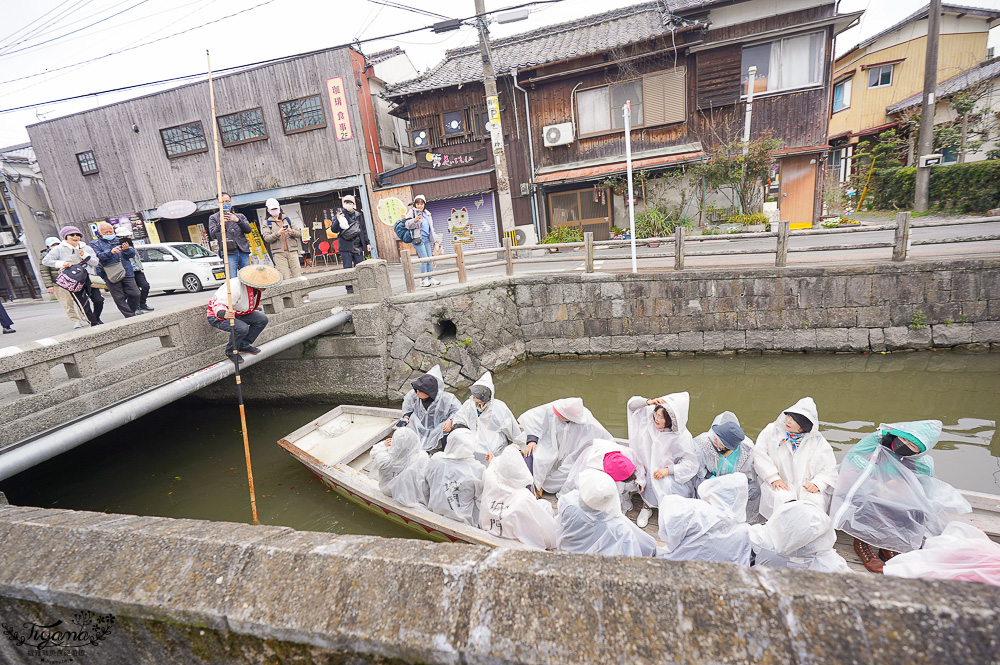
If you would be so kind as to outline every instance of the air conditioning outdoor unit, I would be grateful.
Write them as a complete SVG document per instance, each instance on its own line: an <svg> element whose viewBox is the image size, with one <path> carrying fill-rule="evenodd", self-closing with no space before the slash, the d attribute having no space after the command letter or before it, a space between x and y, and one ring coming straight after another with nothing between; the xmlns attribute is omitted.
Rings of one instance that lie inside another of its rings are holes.
<svg viewBox="0 0 1000 665"><path fill-rule="evenodd" d="M516 245L519 246L536 245L538 240L533 226L529 225L525 225L523 226L516 226L514 230Z"/></svg>
<svg viewBox="0 0 1000 665"><path fill-rule="evenodd" d="M14 237L12 232L0 232L0 245L6 246L14 244Z"/></svg>
<svg viewBox="0 0 1000 665"><path fill-rule="evenodd" d="M574 141L573 131L573 127L572 123L562 123L543 127L543 146L550 147L569 144Z"/></svg>

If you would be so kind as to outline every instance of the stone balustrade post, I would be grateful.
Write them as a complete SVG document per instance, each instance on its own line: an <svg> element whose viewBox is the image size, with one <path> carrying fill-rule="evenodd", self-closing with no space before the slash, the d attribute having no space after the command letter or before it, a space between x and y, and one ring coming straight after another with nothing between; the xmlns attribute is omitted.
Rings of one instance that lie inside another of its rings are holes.
<svg viewBox="0 0 1000 665"><path fill-rule="evenodd" d="M893 262L902 262L906 260L909 240L911 212L898 212L896 215L896 225L892 258Z"/></svg>
<svg viewBox="0 0 1000 665"><path fill-rule="evenodd" d="M777 233L778 233L777 240L775 263L775 267L784 267L787 263L788 245L790 226L789 220L782 220L778 222Z"/></svg>
<svg viewBox="0 0 1000 665"><path fill-rule="evenodd" d="M585 260L585 273L594 273L594 257L593 232L584 232Z"/></svg>
<svg viewBox="0 0 1000 665"><path fill-rule="evenodd" d="M401 251L401 260L403 271L405 285L407 293L414 293L416 288L413 274L412 259L410 252L408 249Z"/></svg>
<svg viewBox="0 0 1000 665"><path fill-rule="evenodd" d="M684 253L684 246L685 242L684 227L679 226L676 227L674 232L675 246L675 270L684 270L684 262L685 258Z"/></svg>

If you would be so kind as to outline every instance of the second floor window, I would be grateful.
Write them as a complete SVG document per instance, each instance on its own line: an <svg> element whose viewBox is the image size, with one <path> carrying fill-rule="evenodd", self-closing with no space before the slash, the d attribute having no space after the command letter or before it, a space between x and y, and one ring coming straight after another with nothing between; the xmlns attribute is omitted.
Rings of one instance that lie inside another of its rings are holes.
<svg viewBox="0 0 1000 665"><path fill-rule="evenodd" d="M833 112L840 111L850 107L851 99L852 79L848 79L835 85L833 92Z"/></svg>
<svg viewBox="0 0 1000 665"><path fill-rule="evenodd" d="M200 121L160 130L162 141L168 158L207 151L207 144L203 128Z"/></svg>
<svg viewBox="0 0 1000 665"><path fill-rule="evenodd" d="M823 83L826 35L824 31L810 34L780 39L767 43L744 47L742 51L741 74L743 84L742 94L746 95L749 90L747 83L748 71L751 66L757 66L753 87L755 94L793 89Z"/></svg>
<svg viewBox="0 0 1000 665"><path fill-rule="evenodd" d="M579 131L581 136L624 129L624 118L623 107L627 101L631 101L631 127L648 127L686 121L685 68L679 68L648 74L639 79L580 91L576 97L579 121Z"/></svg>
<svg viewBox="0 0 1000 665"><path fill-rule="evenodd" d="M296 100L280 103L279 108L285 133L292 133L325 127L326 123L322 103L319 96L311 96Z"/></svg>
<svg viewBox="0 0 1000 665"><path fill-rule="evenodd" d="M868 88L885 87L892 85L894 64L872 67L868 70L869 74L868 83Z"/></svg>
<svg viewBox="0 0 1000 665"><path fill-rule="evenodd" d="M442 113L443 133L445 137L452 137L465 135L467 132L467 121L465 109L463 109Z"/></svg>
<svg viewBox="0 0 1000 665"><path fill-rule="evenodd" d="M76 156L81 173L84 175L96 174L98 171L95 155L92 151L88 151L76 154Z"/></svg>
<svg viewBox="0 0 1000 665"><path fill-rule="evenodd" d="M218 119L223 145L227 147L257 140L262 140L268 138L262 115L261 107L219 117Z"/></svg>

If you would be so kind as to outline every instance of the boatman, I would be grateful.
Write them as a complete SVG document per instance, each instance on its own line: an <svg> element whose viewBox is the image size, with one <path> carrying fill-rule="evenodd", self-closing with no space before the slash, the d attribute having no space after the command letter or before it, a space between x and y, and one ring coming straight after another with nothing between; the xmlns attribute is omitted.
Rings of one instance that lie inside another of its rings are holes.
<svg viewBox="0 0 1000 665"><path fill-rule="evenodd" d="M239 269L238 276L230 279L229 287L232 298L232 309L227 306L228 301L227 286L223 284L208 303L207 318L209 324L227 333L231 332L231 325L235 330L235 335L229 335L225 353L227 358L237 363L243 363L242 353L259 354L260 349L252 345L268 323L268 318L261 310L261 292L266 288L277 286L283 281L280 272L273 267L261 264L256 264Z"/></svg>

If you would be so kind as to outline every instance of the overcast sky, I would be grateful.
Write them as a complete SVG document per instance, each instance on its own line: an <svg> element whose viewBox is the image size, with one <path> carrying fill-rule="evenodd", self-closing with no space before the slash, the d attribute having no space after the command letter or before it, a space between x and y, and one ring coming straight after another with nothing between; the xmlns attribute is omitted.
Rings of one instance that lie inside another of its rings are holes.
<svg viewBox="0 0 1000 665"><path fill-rule="evenodd" d="M386 35L431 24L442 19L366 0L327 2L313 0L4 0L3 22L0 26L0 110L200 72L206 69L205 49L211 49L214 70ZM176 83L118 93L105 94L68 102L46 104L32 109L0 114L0 147L28 141L27 125L170 87ZM399 37L361 43L362 50L368 53L398 45L404 48L415 66L422 71L440 61L446 49L477 43L473 28L466 27L454 32L433 35L429 30ZM528 20L490 27L492 36L504 36L608 10L607 0L566 0L531 6ZM841 12L868 9L862 24L842 38L852 42L881 30L920 6L913 0L841 0ZM462 19L475 13L473 0L384 0L391 3ZM488 12L520 4L525 0L485 0ZM1000 0L962 0L959 4L1000 9ZM635 0L619 0L614 6L640 4Z"/></svg>

